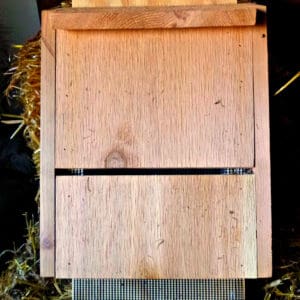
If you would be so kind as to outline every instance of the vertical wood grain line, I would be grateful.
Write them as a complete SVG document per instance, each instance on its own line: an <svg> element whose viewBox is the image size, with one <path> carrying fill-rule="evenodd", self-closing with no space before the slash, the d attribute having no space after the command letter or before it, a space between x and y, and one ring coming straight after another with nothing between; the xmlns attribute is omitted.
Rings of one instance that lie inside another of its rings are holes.
<svg viewBox="0 0 300 300"><path fill-rule="evenodd" d="M57 30L54 30L54 34L55 34L54 38L55 42L55 50L54 77L54 106L54 113L55 111L54 118L54 122L53 127L54 125L53 132L54 130L53 144L54 152L53 150L54 163L53 167L54 173L54 178L53 176L54 184L53 182L54 188L54 193L53 191L54 196L53 207L53 223L54 249L53 253L54 269L54 276L56 276L56 234L57 230L56 221L56 182L55 177L56 179L55 171L56 151L55 153L57 139L56 141L56 104L57 106L56 94L57 70L57 61L56 57L57 49Z"/></svg>
<svg viewBox="0 0 300 300"><path fill-rule="evenodd" d="M253 106L253 123L254 121L253 128L253 134L254 132L253 139L254 139L253 148L254 153L253 160L253 166L252 171L253 171L256 165L256 140L255 142L256 136L256 128L255 109L255 83L254 64L254 45L253 38L254 34L252 29L252 49L251 48L252 54L252 83L252 88Z"/></svg>
<svg viewBox="0 0 300 300"><path fill-rule="evenodd" d="M257 245L258 267L258 277L270 277L272 274L272 248L271 225L271 194L270 171L270 153L269 114L269 98L268 75L268 65L267 42L266 23L255 27L253 30L253 60L254 82L255 123L255 166L254 170L256 181L257 218Z"/></svg>

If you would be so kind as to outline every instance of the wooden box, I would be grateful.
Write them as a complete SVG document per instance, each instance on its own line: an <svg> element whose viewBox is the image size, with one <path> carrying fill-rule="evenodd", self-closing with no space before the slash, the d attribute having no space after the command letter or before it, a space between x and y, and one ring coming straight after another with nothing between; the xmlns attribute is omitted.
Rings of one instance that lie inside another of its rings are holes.
<svg viewBox="0 0 300 300"><path fill-rule="evenodd" d="M271 276L270 172L269 159L267 50L265 25L256 23L257 13L262 7L249 4L238 5L69 9L44 12L42 32L42 146L41 169L41 275L65 278L251 278ZM85 176L70 175L74 169L84 169ZM231 169L242 170L232 175L222 174Z"/></svg>

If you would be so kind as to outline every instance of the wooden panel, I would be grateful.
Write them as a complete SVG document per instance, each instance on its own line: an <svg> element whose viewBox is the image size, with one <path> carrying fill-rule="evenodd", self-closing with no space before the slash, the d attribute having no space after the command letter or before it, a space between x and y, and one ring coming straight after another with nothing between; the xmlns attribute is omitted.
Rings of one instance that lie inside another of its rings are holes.
<svg viewBox="0 0 300 300"><path fill-rule="evenodd" d="M254 141L252 55L252 30L248 28L163 30L131 31L97 31L81 32L57 31L57 99L56 162L56 168L102 168L125 167L135 168L190 167L252 167L254 163Z"/></svg>
<svg viewBox="0 0 300 300"><path fill-rule="evenodd" d="M54 264L55 266L54 249L54 207L55 199L54 157L55 151L54 143L55 113L55 32L50 25L49 12L43 12L42 34L41 47L41 97L42 101L41 110L41 160L40 183L40 193L41 197L40 202L40 274L44 277L50 277L54 276Z"/></svg>
<svg viewBox="0 0 300 300"><path fill-rule="evenodd" d="M255 27L253 33L253 54L254 76L254 90L255 112L255 167L254 171L256 175L256 188L257 210L257 216L258 260L258 277L272 277L272 250L271 217L271 195L270 172L269 117L269 101L268 97L269 93L268 82L268 66L267 43L267 35L266 24Z"/></svg>
<svg viewBox="0 0 300 300"><path fill-rule="evenodd" d="M104 278L226 278L257 277L256 247L256 211L254 195L254 175L234 176L216 175L192 176L93 176L57 177L57 238L56 271L57 277Z"/></svg>
<svg viewBox="0 0 300 300"><path fill-rule="evenodd" d="M261 7L254 4L242 4L238 5L221 5L199 6L159 7L134 7L112 8L60 9L56 10L52 12L53 25L55 29L74 30L123 29L170 28L210 27L223 26L239 26L254 25L256 22L256 11Z"/></svg>
<svg viewBox="0 0 300 300"><path fill-rule="evenodd" d="M113 6L118 6L116 7L125 6L163 6L186 5L191 5L224 4L236 4L238 0L72 0L72 7L90 7Z"/></svg>

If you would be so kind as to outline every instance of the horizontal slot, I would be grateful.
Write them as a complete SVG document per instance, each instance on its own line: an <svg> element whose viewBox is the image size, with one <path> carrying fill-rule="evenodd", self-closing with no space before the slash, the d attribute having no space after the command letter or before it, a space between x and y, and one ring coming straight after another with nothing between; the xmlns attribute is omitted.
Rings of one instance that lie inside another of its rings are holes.
<svg viewBox="0 0 300 300"><path fill-rule="evenodd" d="M199 169L195 168L185 169L167 168L157 169L140 169L134 168L130 169L124 168L115 168L113 169L56 169L55 172L56 176L81 176L86 175L90 176L97 175L97 176L102 175L133 175L131 176L138 175L238 175L253 174L253 170L250 168L219 168Z"/></svg>

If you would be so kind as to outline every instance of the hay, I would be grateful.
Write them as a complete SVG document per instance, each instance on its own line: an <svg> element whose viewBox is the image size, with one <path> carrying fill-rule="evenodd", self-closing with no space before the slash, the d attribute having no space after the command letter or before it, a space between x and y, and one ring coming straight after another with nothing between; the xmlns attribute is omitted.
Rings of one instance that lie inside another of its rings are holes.
<svg viewBox="0 0 300 300"><path fill-rule="evenodd" d="M1 114L7 120L2 120L2 123L9 124L17 124L19 125L11 137L11 139L23 129L23 134L28 146L33 152L33 160L35 164L37 172L37 176L39 176L40 162L40 62L41 58L40 47L40 32L35 38L29 41L23 46L19 46L20 50L16 55L12 65L7 74L11 76L11 80L5 92L5 94L9 102L19 101L23 109L23 113L21 115Z"/></svg>
<svg viewBox="0 0 300 300"><path fill-rule="evenodd" d="M15 46L17 50L11 67L6 74L12 76L5 93L7 100L10 104L20 103L24 111L20 115L6 114L2 114L2 118L1 122L10 125L19 125L12 135L11 139L21 132L22 132L29 148L33 151L32 158L36 168L37 179L39 178L40 170L40 77L41 55L41 37L39 32L34 38L23 45ZM0 256L8 252L12 254L12 258L7 264L7 269L0 275L0 300L39 300L43 299L62 300L71 299L72 290L70 280L57 280L53 278L48 279L40 277L39 272L39 223L35 222L32 217L29 221L26 215L26 230L27 228L26 242L18 249L4 251ZM63 1L60 7L67 7L71 6L71 0ZM39 192L36 197L38 206Z"/></svg>
<svg viewBox="0 0 300 300"><path fill-rule="evenodd" d="M277 276L278 274L279 279L276 279L269 283L265 285L264 289L265 291L265 295L264 300L293 300L300 299L300 266L299 253L296 252L296 261L291 261L286 265L282 266L276 270ZM300 77L300 70L289 80L277 90L274 94L275 97L285 90Z"/></svg>
<svg viewBox="0 0 300 300"><path fill-rule="evenodd" d="M296 262L291 262L289 265L280 267L282 273L284 273L280 279L275 280L268 284L264 286L265 291L265 295L264 300L293 300L300 299L300 261Z"/></svg>
<svg viewBox="0 0 300 300"><path fill-rule="evenodd" d="M29 148L33 151L32 158L36 168L38 179L40 172L40 86L41 52L41 35L39 32L34 38L23 45L15 45L14 47L20 50L15 54L15 58L12 63L11 67L6 74L11 76L11 80L5 92L5 95L9 103L19 101L23 109L22 115L2 114L3 119L1 122L6 124L19 125L11 137L11 139L23 129L23 134ZM61 3L60 7L70 7L72 2L71 0L66 0ZM37 201L39 198L39 192L36 199Z"/></svg>
<svg viewBox="0 0 300 300"><path fill-rule="evenodd" d="M2 274L0 278L0 299L28 300L43 299L63 300L72 299L72 290L70 281L50 279L43 278L39 276L39 259L38 255L39 251L39 224L31 220L26 217L27 232L26 241L21 247L15 250L10 250L3 253L10 252L13 254L13 259L8 263L8 267Z"/></svg>
<svg viewBox="0 0 300 300"><path fill-rule="evenodd" d="M300 71L298 72L289 80L281 87L275 92L274 96L276 96L286 89L288 87L297 80L300 76Z"/></svg>

